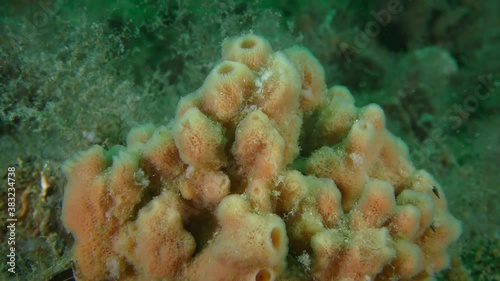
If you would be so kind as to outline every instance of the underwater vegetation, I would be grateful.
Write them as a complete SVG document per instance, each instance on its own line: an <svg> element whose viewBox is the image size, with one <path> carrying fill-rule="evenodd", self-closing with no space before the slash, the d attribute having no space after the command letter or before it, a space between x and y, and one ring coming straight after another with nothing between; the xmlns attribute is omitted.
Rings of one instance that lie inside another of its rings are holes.
<svg viewBox="0 0 500 281"><path fill-rule="evenodd" d="M106 1L24 0L1 3L0 46L0 167L6 187L10 177L8 167L15 167L16 231L16 275L9 274L7 260L2 263L1 280L60 280L71 275L73 238L64 227L61 219L64 188L67 183L62 171L62 163L77 152L99 145L108 150L117 145L125 145L130 128L149 123L169 127L180 99L200 88L209 73L219 63L221 43L227 38L252 33L265 37L274 50L282 50L297 44L309 49L323 67L325 85L346 85L359 108L375 102L385 111L387 128L407 144L411 161L416 168L428 170L441 185L450 212L462 222L463 232L459 240L450 247L451 266L434 277L440 280L499 280L500 236L497 199L500 185L498 169L500 153L500 112L498 51L500 46L498 3L494 1L358 1L152 1L148 0ZM0 193L1 219L7 222L8 188L1 188ZM4 226L0 247L3 257L9 253L8 237L12 233ZM316 146L303 143L307 154L313 152ZM303 163L296 163L292 166L301 172ZM294 262L299 268L304 263Z"/></svg>

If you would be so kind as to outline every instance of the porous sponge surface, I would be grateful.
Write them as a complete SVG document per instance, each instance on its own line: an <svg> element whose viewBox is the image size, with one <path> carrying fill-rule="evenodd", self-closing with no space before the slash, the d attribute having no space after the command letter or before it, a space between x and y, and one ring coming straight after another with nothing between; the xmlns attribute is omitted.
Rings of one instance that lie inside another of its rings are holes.
<svg viewBox="0 0 500 281"><path fill-rule="evenodd" d="M175 120L168 126L145 125L130 130L126 146L117 146L107 151L97 145L67 161L63 167L67 180L63 205L63 223L75 238L73 253L77 280L185 280L192 281L349 280L431 280L435 273L449 266L448 246L460 236L462 224L448 212L443 189L428 172L415 168L410 161L407 146L386 129L384 111L374 103L358 109L351 93L343 86L325 87L323 68L312 54L300 46L273 52L270 43L253 33L225 40L221 59L198 90L182 98L178 105Z"/></svg>

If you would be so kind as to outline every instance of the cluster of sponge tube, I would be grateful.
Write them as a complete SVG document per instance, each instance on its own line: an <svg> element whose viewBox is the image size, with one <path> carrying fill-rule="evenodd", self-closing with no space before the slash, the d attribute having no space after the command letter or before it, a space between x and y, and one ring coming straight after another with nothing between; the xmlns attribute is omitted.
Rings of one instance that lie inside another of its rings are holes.
<svg viewBox="0 0 500 281"><path fill-rule="evenodd" d="M178 105L175 120L167 126L144 125L130 130L125 146L115 146L108 150L95 146L67 161L63 167L67 180L63 205L63 223L74 237L73 255L77 280L174 280L203 281L382 280L432 280L435 273L449 266L448 246L460 236L461 224L448 212L442 188L428 172L416 169L410 161L406 144L386 130L384 113L380 107L372 104L361 108L355 107L353 95L343 86L326 89L323 66L305 49L298 46L274 53L268 41L252 33L223 41L222 60L211 72L198 90L182 98Z"/></svg>

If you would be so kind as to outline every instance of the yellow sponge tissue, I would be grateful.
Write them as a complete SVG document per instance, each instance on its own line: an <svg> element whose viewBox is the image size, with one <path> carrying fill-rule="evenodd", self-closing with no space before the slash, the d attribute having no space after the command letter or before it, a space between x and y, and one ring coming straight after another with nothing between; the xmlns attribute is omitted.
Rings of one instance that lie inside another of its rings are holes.
<svg viewBox="0 0 500 281"><path fill-rule="evenodd" d="M178 104L175 121L168 126L143 125L132 129L126 138L126 146L115 146L108 150L96 145L67 161L63 168L67 181L64 198L62 221L74 237L73 256L76 280L255 281L315 280L319 281L396 280L432 280L435 273L450 266L449 246L461 235L461 223L448 212L444 190L431 174L412 164L406 144L386 129L384 112L377 104L356 107L354 97L346 87L336 85L327 90L323 66L307 49L298 46L274 52L266 39L253 33L223 40L221 58L199 89L183 97Z"/></svg>

